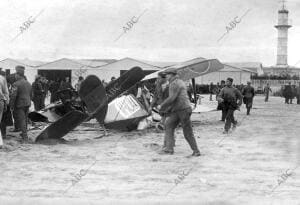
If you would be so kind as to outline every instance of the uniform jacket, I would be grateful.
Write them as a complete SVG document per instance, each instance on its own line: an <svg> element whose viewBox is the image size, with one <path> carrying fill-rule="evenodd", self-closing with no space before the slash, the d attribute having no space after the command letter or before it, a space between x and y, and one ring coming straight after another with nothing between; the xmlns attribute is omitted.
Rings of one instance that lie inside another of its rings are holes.
<svg viewBox="0 0 300 205"><path fill-rule="evenodd" d="M170 80L169 89L169 94L168 98L164 100L161 104L161 110L165 110L170 112L174 112L186 109L191 108L191 107L187 92L187 88L184 82L177 77L179 76L175 76Z"/></svg>
<svg viewBox="0 0 300 205"><path fill-rule="evenodd" d="M16 108L27 107L31 105L32 93L32 88L30 84L27 80L23 79L19 79L21 80L16 81L13 85L11 97L11 101L10 103L12 108Z"/></svg>
<svg viewBox="0 0 300 205"><path fill-rule="evenodd" d="M44 93L44 90L41 82L37 81L35 81L35 83L34 81L32 85L33 99L37 99L43 97Z"/></svg>
<svg viewBox="0 0 300 205"><path fill-rule="evenodd" d="M283 96L286 98L292 98L293 96L293 90L291 85L286 85L283 92Z"/></svg>
<svg viewBox="0 0 300 205"><path fill-rule="evenodd" d="M251 86L247 86L243 88L242 95L246 98L253 98L255 94L254 88Z"/></svg>
<svg viewBox="0 0 300 205"><path fill-rule="evenodd" d="M264 91L265 94L269 94L270 90L272 92L271 88L269 86L265 86Z"/></svg>
<svg viewBox="0 0 300 205"><path fill-rule="evenodd" d="M220 99L220 98L224 100L224 106L231 109L237 109L242 103L242 96L239 90L236 88L232 86L228 87L229 86L225 86L221 91L219 94L218 98ZM239 101L238 103L236 102Z"/></svg>

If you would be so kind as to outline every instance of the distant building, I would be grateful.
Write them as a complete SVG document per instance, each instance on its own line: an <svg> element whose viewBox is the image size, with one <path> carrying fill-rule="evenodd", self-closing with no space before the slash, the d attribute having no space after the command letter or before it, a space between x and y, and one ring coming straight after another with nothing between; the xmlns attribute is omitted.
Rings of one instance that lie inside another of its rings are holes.
<svg viewBox="0 0 300 205"><path fill-rule="evenodd" d="M20 60L22 59L15 59L7 58L0 61L0 68L1 66L2 70L6 72L6 74L10 74L15 73L15 67L18 65L24 66L25 68L25 76L26 76L28 81L31 82L33 82L37 73L37 67L40 65L44 64L46 62L27 60L29 59Z"/></svg>
<svg viewBox="0 0 300 205"><path fill-rule="evenodd" d="M234 81L232 82L235 84L245 84L248 82L246 81L251 81L251 76L257 74L257 71L255 71L248 69L235 66L231 65L231 63L222 63L224 64L224 68L216 72L213 72L196 78L195 80L197 84L209 84L212 82L215 84L219 82L219 84L221 80L225 80L229 77L233 78Z"/></svg>

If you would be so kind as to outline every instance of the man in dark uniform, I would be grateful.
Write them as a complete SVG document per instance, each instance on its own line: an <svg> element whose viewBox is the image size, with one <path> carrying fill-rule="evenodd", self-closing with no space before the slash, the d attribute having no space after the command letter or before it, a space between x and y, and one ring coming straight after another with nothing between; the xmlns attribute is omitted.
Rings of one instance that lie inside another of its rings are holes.
<svg viewBox="0 0 300 205"><path fill-rule="evenodd" d="M45 92L43 88L41 80L41 76L37 75L34 82L32 84L33 99L34 107L35 111L38 111L42 109L43 108L44 92Z"/></svg>
<svg viewBox="0 0 300 205"><path fill-rule="evenodd" d="M29 108L31 104L32 94L32 89L30 83L26 80L24 75L20 72L16 72L16 80L17 80L13 85L10 104L11 104L11 108L16 112L17 116L17 122L21 130L21 137L22 137L24 141L28 141L27 130L27 119ZM21 66L18 69L24 70L25 68Z"/></svg>
<svg viewBox="0 0 300 205"><path fill-rule="evenodd" d="M227 78L226 83L226 87L223 88L219 94L218 99L219 102L223 102L226 115L225 120L224 134L228 134L230 127L231 129L231 124L233 124L233 129L236 127L237 123L234 118L234 111L240 107L242 103L242 96L239 90L236 88L232 86L233 79L231 78Z"/></svg>
<svg viewBox="0 0 300 205"><path fill-rule="evenodd" d="M268 102L269 96L269 92L272 92L272 90L269 85L269 83L267 83L266 87L264 89L265 98L265 102Z"/></svg>
<svg viewBox="0 0 300 205"><path fill-rule="evenodd" d="M209 86L209 93L210 95L209 100L212 101L212 96L214 92L214 85L212 81Z"/></svg>
<svg viewBox="0 0 300 205"><path fill-rule="evenodd" d="M52 103L58 100L59 100L58 97L57 92L59 89L60 84L59 83L57 78L56 80L51 82L49 86L49 90L51 95L50 99L50 103Z"/></svg>
<svg viewBox="0 0 300 205"><path fill-rule="evenodd" d="M247 111L247 115L250 115L250 109L252 108L253 100L255 93L254 89L251 85L251 82L247 82L247 86L243 88L242 95L244 96L243 99L244 103L246 106Z"/></svg>
<svg viewBox="0 0 300 205"><path fill-rule="evenodd" d="M74 90L74 89L71 84L70 82L70 78L68 77L66 77L64 82L63 80L60 85L59 90L64 90L69 89Z"/></svg>
<svg viewBox="0 0 300 205"><path fill-rule="evenodd" d="M170 70L165 72L167 79L169 82L169 94L168 98L163 101L158 107L159 110L168 110L166 117L165 124L165 132L166 148L161 150L160 154L174 154L174 133L175 129L180 122L183 129L184 136L193 151L192 156L200 156L200 152L197 145L194 135L190 118L192 111L187 93L187 88L184 82L179 79L175 70Z"/></svg>
<svg viewBox="0 0 300 205"><path fill-rule="evenodd" d="M293 94L292 85L291 87L291 82L289 82L288 85L286 85L283 92L283 96L285 97L285 103L288 104L292 104Z"/></svg>

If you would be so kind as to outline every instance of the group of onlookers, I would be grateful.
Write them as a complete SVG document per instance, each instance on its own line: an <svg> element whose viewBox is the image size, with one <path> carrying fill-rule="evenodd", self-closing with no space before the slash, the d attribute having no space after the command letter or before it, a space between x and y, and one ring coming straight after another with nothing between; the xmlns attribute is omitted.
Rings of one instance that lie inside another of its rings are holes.
<svg viewBox="0 0 300 205"><path fill-rule="evenodd" d="M59 98L57 93L64 90L70 90L75 91L71 84L69 76L63 80L49 81L44 77L39 75L36 76L35 81L31 84L28 82L26 76L24 75L25 71L25 67L21 66L15 66L16 73L12 74L6 76L6 73L0 69L0 119L1 123L0 146L1 148L3 144L2 137L5 138L6 136L6 127L14 125L14 130L11 132L21 132L21 137L24 142L28 141L27 131L28 115L29 109L31 105L31 101L33 101L35 111L39 111L45 107L45 100L48 95L49 91L51 95L50 102L57 101ZM77 92L78 91L83 80L83 77L79 77L79 79L75 86Z"/></svg>
<svg viewBox="0 0 300 205"><path fill-rule="evenodd" d="M282 95L285 99L285 103L288 104L293 104L293 99L296 98L297 100L297 104L300 104L300 81L298 86L294 85L291 85L291 82L289 82L288 85L283 86L282 89Z"/></svg>
<svg viewBox="0 0 300 205"><path fill-rule="evenodd" d="M63 80L58 79L54 80L48 80L44 77L39 75L37 75L34 82L32 84L32 92L33 96L32 100L34 104L34 108L37 112L45 107L45 100L48 95L48 90L50 93L50 102L52 103L58 100L59 99L58 92L58 91L70 89L68 90L74 90L74 89L71 84L70 79L71 78L67 77ZM78 82L75 87L78 89L80 84L83 80L83 79L80 75Z"/></svg>
<svg viewBox="0 0 300 205"><path fill-rule="evenodd" d="M14 131L21 132L21 136L24 141L28 141L27 130L27 117L32 98L32 91L31 84L27 80L25 74L24 76L25 68L22 66L15 66L16 73L6 76L6 73L1 70L0 73L0 112L1 126L0 145L1 148L3 144L2 139L6 137L6 127L12 125L16 126L15 127ZM14 120L12 120L12 115L13 117Z"/></svg>

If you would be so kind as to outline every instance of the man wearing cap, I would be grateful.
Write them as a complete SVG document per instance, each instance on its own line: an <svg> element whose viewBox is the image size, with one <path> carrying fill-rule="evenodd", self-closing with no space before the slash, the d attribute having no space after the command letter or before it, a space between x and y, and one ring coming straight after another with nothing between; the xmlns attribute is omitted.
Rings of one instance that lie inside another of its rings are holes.
<svg viewBox="0 0 300 205"><path fill-rule="evenodd" d="M234 116L234 112L237 108L238 110L240 105L241 107L242 101L242 96L239 90L236 88L232 86L233 79L231 78L227 78L226 82L226 86L223 88L219 94L218 99L219 102L223 102L226 115L225 120L224 134L227 134L230 128L231 128L231 124L233 124L233 129L236 127L237 121L235 121Z"/></svg>
<svg viewBox="0 0 300 205"><path fill-rule="evenodd" d="M169 82L169 94L168 98L163 101L158 107L159 110L167 110L165 124L165 134L166 146L159 154L174 154L174 133L175 129L180 122L183 129L184 136L193 151L192 156L200 156L200 152L197 145L194 135L190 118L192 111L187 93L187 88L184 82L178 78L176 70L168 70L170 71L165 71L166 77Z"/></svg>
<svg viewBox="0 0 300 205"><path fill-rule="evenodd" d="M251 82L247 82L247 86L243 88L242 93L243 97L244 95L243 101L244 99L244 104L246 105L247 113L247 115L250 115L250 109L252 108L253 100L255 93L254 89L251 85Z"/></svg>
<svg viewBox="0 0 300 205"><path fill-rule="evenodd" d="M267 83L266 87L264 89L265 98L265 102L268 102L269 96L269 92L272 92L272 90L269 85L269 83Z"/></svg>
<svg viewBox="0 0 300 205"><path fill-rule="evenodd" d="M32 84L32 90L33 96L32 100L34 104L34 107L35 111L39 111L39 110L43 109L44 92L45 94L41 81L41 76L39 75L37 75L34 82Z"/></svg>
<svg viewBox="0 0 300 205"><path fill-rule="evenodd" d="M32 94L32 89L30 83L25 79L24 72L17 72L16 75L16 80L17 80L13 85L10 104L11 104L11 108L16 112L17 116L17 123L19 127L21 130L21 137L22 137L24 141L28 141L27 130L27 117L29 108L31 104Z"/></svg>
<svg viewBox="0 0 300 205"><path fill-rule="evenodd" d="M25 74L24 76L25 71L25 67L19 65L18 64L15 68L16 73L12 74L11 77L11 85L12 85L17 81L16 77L18 73L19 74L25 77L26 80ZM18 118L18 114L17 114L15 109L12 109L14 108L10 106L10 107L12 111L14 122L14 128L16 128L12 131L15 132L19 132L21 131L19 126L18 123L19 122ZM11 87L10 94L12 94L13 88L14 87Z"/></svg>

